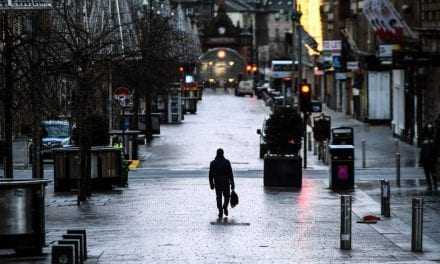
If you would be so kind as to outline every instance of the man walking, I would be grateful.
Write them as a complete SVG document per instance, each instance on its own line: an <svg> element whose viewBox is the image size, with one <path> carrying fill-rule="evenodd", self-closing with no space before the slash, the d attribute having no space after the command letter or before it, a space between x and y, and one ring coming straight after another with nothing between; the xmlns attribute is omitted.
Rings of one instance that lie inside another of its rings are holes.
<svg viewBox="0 0 440 264"><path fill-rule="evenodd" d="M217 151L217 154L215 158L210 164L209 176L210 188L213 190L215 187L216 195L217 207L219 211L218 217L221 218L223 217L223 212L228 217L228 207L230 196L230 187L233 191L235 187L231 165L229 160L225 159L223 149L219 148ZM222 195L224 199L224 201L222 205Z"/></svg>

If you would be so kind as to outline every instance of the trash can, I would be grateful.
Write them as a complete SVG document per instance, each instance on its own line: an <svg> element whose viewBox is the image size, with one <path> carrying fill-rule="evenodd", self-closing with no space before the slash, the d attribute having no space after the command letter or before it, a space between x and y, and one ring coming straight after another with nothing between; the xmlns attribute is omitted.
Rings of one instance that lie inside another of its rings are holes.
<svg viewBox="0 0 440 264"><path fill-rule="evenodd" d="M331 135L331 116L321 115L320 116L314 117L313 120L313 131L314 139L317 141L324 141L330 139Z"/></svg>
<svg viewBox="0 0 440 264"><path fill-rule="evenodd" d="M339 127L337 128L333 128L332 131L332 144L335 145L354 145L353 127Z"/></svg>
<svg viewBox="0 0 440 264"><path fill-rule="evenodd" d="M45 245L45 188L49 181L47 180L0 180L0 249L14 249L17 254L30 255L37 255L42 253L42 249Z"/></svg>
<svg viewBox="0 0 440 264"><path fill-rule="evenodd" d="M160 134L161 115L161 113L151 113L151 117L152 131L153 134L158 135Z"/></svg>
<svg viewBox="0 0 440 264"><path fill-rule="evenodd" d="M80 180L80 153L78 147L67 147L65 148L58 148L53 150L54 164L54 192L68 192L74 189L78 189Z"/></svg>
<svg viewBox="0 0 440 264"><path fill-rule="evenodd" d="M329 145L330 162L329 171L329 184L330 189L335 190L354 190L354 145Z"/></svg>

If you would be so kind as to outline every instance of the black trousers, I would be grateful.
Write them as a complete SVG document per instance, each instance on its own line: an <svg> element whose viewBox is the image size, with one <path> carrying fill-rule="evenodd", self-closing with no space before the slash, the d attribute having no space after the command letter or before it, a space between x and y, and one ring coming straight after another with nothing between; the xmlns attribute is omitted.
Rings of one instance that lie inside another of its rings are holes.
<svg viewBox="0 0 440 264"><path fill-rule="evenodd" d="M216 187L216 195L217 207L219 210L219 211L223 209L223 208L227 208L229 203L230 197L230 188L218 189ZM224 199L223 206L222 204L222 195Z"/></svg>

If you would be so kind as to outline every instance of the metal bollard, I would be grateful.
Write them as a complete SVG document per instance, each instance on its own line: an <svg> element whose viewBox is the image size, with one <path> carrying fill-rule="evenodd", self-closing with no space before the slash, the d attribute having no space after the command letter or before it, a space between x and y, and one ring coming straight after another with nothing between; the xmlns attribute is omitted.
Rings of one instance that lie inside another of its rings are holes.
<svg viewBox="0 0 440 264"><path fill-rule="evenodd" d="M350 195L342 195L341 198L341 219L340 240L340 248L344 250L351 250L351 241L352 211L352 196Z"/></svg>
<svg viewBox="0 0 440 264"><path fill-rule="evenodd" d="M129 160L132 160L133 158L132 151L133 153L133 141L131 140L129 140L128 145L128 154Z"/></svg>
<svg viewBox="0 0 440 264"><path fill-rule="evenodd" d="M396 158L396 183L397 187L400 187L401 185L401 167L400 169L401 158L400 153L396 153L395 156L396 154L395 160Z"/></svg>
<svg viewBox="0 0 440 264"><path fill-rule="evenodd" d="M315 139L313 142L313 155L315 155L316 157L317 153L317 143Z"/></svg>
<svg viewBox="0 0 440 264"><path fill-rule="evenodd" d="M411 248L413 252L422 252L423 250L423 198L413 198L412 201L412 233Z"/></svg>
<svg viewBox="0 0 440 264"><path fill-rule="evenodd" d="M312 134L311 132L307 132L308 134L308 151L312 151Z"/></svg>
<svg viewBox="0 0 440 264"><path fill-rule="evenodd" d="M399 139L395 139L395 151L396 153L400 153L400 143Z"/></svg>
<svg viewBox="0 0 440 264"><path fill-rule="evenodd" d="M381 180L381 215L385 217L390 217L390 184L388 180Z"/></svg>
<svg viewBox="0 0 440 264"><path fill-rule="evenodd" d="M362 167L365 168L366 168L366 141L364 138L362 141Z"/></svg>
<svg viewBox="0 0 440 264"><path fill-rule="evenodd" d="M328 144L326 140L323 145L323 156L324 164L328 165Z"/></svg>

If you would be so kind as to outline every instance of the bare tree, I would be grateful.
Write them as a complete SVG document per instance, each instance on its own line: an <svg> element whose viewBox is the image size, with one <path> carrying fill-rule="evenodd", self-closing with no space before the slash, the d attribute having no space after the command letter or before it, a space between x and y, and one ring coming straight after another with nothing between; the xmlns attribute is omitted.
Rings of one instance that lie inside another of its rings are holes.
<svg viewBox="0 0 440 264"><path fill-rule="evenodd" d="M163 92L167 93L167 88L170 82L177 79L178 67L178 58L174 51L174 39L178 38L177 32L171 22L171 17L155 13L149 9L144 12L143 16L136 16L134 20L136 31L139 38L139 46L135 49L125 53L125 60L115 65L116 73L114 79L121 84L125 84L131 89L133 96L133 112L132 129L138 129L138 116L140 105L140 99L143 98L145 105L145 135L148 142L152 141L151 108L152 99L155 94Z"/></svg>
<svg viewBox="0 0 440 264"><path fill-rule="evenodd" d="M120 43L116 36L121 30L122 25L112 23L112 13L100 11L108 10L110 2L106 1L80 0L76 1L64 0L59 0L54 2L51 20L51 25L47 57L51 64L63 78L72 83L72 92L71 112L72 120L76 127L80 152L80 188L78 201L84 201L89 194L90 172L90 159L91 137L89 129L89 117L101 110L97 105L100 99L102 83L106 81L110 63L121 56L115 52L114 46Z"/></svg>
<svg viewBox="0 0 440 264"><path fill-rule="evenodd" d="M44 86L41 78L44 74L44 67L41 67L43 62L35 47L39 46L36 41L38 32L42 27L41 18L45 12L41 10L35 10L24 13L7 11L2 12L0 27L2 34L0 54L1 62L1 69L3 73L1 102L3 103L4 125L6 144L6 152L5 177L13 179L12 143L12 137L14 132L14 128L20 127L24 124L32 122L34 146L39 147L40 138L38 130L41 117L44 111ZM42 177L42 167L39 158L37 154L37 162L32 163L34 164L33 177ZM31 118L22 118L30 115ZM40 150L36 150L38 154Z"/></svg>

